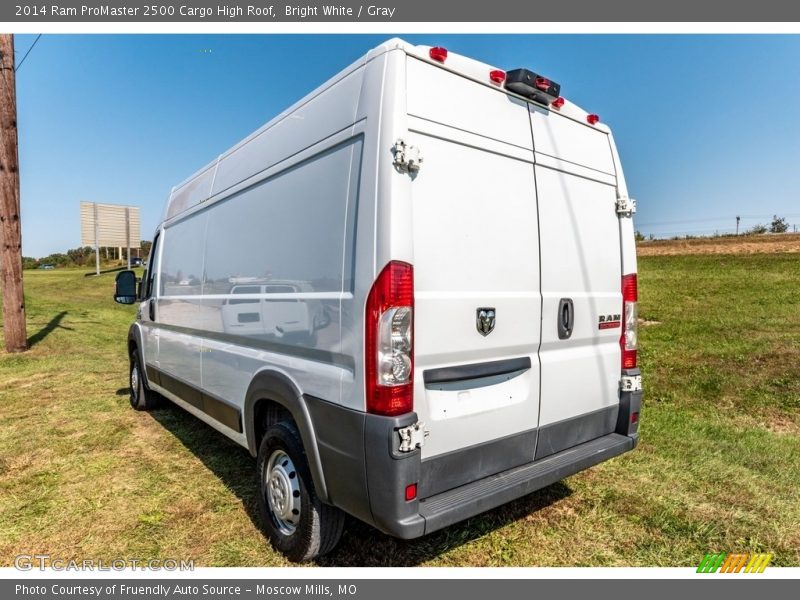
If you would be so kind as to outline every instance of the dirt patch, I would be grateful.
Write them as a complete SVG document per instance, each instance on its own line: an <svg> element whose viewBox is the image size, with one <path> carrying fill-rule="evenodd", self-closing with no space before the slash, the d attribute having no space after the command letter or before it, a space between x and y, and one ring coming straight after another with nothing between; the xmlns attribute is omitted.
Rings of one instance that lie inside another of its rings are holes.
<svg viewBox="0 0 800 600"><path fill-rule="evenodd" d="M642 319L644 318L638 318L637 321L638 326L643 327L653 326L660 325L661 321Z"/></svg>
<svg viewBox="0 0 800 600"><path fill-rule="evenodd" d="M749 254L772 253L800 253L800 234L772 234L688 239L642 241L637 243L637 255L644 256L698 254Z"/></svg>

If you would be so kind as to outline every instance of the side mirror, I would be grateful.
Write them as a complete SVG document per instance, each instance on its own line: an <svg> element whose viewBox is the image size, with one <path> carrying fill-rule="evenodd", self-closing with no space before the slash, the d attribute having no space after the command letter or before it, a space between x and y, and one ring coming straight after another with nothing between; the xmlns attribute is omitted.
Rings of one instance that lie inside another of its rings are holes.
<svg viewBox="0 0 800 600"><path fill-rule="evenodd" d="M124 304L134 304L137 299L137 280L135 272L131 270L126 270L118 273L116 277L114 299L117 303Z"/></svg>

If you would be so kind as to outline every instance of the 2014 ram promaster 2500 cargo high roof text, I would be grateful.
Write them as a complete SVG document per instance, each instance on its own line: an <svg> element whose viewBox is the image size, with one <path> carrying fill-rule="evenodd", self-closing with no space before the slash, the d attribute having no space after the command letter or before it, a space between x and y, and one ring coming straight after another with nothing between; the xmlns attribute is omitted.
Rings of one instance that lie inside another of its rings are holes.
<svg viewBox="0 0 800 600"><path fill-rule="evenodd" d="M382 44L177 187L171 193L138 293L133 272L123 272L117 280L116 300L140 305L129 335L131 402L140 411L166 397L246 448L257 458L262 519L273 545L292 560L307 560L333 549L341 535L345 512L401 539L416 538L515 499L635 447L642 387L636 360L636 261L630 201L611 133L604 124L563 98L557 83L523 68L507 72L436 47L412 46L395 39Z"/></svg>

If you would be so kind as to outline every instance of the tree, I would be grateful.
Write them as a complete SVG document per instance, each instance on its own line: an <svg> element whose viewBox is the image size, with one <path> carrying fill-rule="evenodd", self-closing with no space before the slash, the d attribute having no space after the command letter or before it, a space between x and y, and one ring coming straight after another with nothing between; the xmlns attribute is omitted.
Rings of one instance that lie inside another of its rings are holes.
<svg viewBox="0 0 800 600"><path fill-rule="evenodd" d="M769 231L772 233L784 233L788 231L789 225L785 218L779 217L776 215L774 215Z"/></svg>
<svg viewBox="0 0 800 600"><path fill-rule="evenodd" d="M635 233L635 241L640 242L640 241L644 241L646 239L644 235L640 231L636 230Z"/></svg>
<svg viewBox="0 0 800 600"><path fill-rule="evenodd" d="M768 229L765 225L761 224L757 224L750 229L749 233L757 235L767 233Z"/></svg>

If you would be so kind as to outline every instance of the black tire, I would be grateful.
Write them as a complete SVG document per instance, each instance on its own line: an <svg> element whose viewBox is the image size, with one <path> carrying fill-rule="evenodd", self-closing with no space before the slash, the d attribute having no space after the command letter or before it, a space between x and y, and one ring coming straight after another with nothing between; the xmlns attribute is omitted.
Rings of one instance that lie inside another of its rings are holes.
<svg viewBox="0 0 800 600"><path fill-rule="evenodd" d="M280 422L270 427L262 439L258 454L259 493L258 497L259 507L264 528L274 548L293 562L305 562L330 552L337 544L342 534L344 523L344 512L320 501L315 492L304 449L295 425L289 422Z"/></svg>
<svg viewBox="0 0 800 600"><path fill-rule="evenodd" d="M141 362L139 356L138 350L134 350L130 356L129 384L130 388L130 401L131 405L135 410L146 411L156 408L160 402L160 396L147 388L144 379Z"/></svg>

